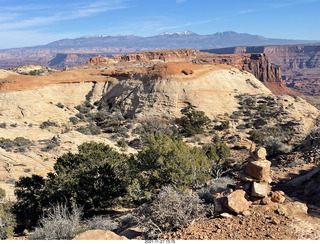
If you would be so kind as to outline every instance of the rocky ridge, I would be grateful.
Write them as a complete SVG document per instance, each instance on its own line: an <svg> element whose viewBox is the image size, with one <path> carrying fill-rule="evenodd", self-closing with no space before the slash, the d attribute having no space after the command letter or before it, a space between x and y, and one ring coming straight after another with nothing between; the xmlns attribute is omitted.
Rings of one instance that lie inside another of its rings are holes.
<svg viewBox="0 0 320 244"><path fill-rule="evenodd" d="M187 62L199 64L224 64L232 66L238 69L247 71L253 74L258 79L264 83L274 94L282 94L297 95L297 93L286 87L284 83L282 83L280 67L271 64L268 58L265 54L246 54L224 55L217 55L198 51L190 49L177 49L175 50L168 50L150 51L124 55L113 59L102 57L98 57L92 58L87 61L87 64L107 64L117 62L140 62L144 63L149 62Z"/></svg>

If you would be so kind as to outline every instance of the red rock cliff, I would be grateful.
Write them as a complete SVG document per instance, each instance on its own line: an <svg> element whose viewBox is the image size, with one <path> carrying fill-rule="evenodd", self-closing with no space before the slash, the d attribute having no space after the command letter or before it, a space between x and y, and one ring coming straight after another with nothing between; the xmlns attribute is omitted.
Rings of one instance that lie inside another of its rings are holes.
<svg viewBox="0 0 320 244"><path fill-rule="evenodd" d="M292 91L284 91L286 88L282 82L280 67L271 64L266 54L261 53L257 54L219 54L207 53L189 49L175 49L171 50L165 50L149 51L123 55L114 59L106 59L102 57L96 57L91 59L86 63L106 63L110 60L114 60L114 62L190 62L200 64L226 64L245 71L252 73L256 78L265 83L271 83L268 85L264 84L274 92L279 94L283 93L292 94ZM277 87L277 91L270 87ZM270 84L274 82L276 84Z"/></svg>

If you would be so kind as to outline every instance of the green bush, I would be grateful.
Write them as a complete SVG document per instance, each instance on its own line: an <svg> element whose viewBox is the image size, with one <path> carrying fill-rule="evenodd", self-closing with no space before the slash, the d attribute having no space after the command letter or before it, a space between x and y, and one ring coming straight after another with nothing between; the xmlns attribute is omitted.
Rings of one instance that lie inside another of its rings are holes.
<svg viewBox="0 0 320 244"><path fill-rule="evenodd" d="M211 124L211 120L207 117L203 111L197 111L193 110L186 112L185 116L181 117L183 130L182 132L187 136L192 136L196 134L199 134L204 133L204 129L210 125Z"/></svg>
<svg viewBox="0 0 320 244"><path fill-rule="evenodd" d="M164 187L156 197L151 204L145 204L135 210L134 215L135 220L141 228L146 229L146 237L151 239L155 239L160 238L163 233L173 231L189 226L192 222L204 217L205 213L204 207L201 201L196 194L191 193L181 193L176 191L169 187Z"/></svg>
<svg viewBox="0 0 320 244"><path fill-rule="evenodd" d="M0 188L0 201L1 201L6 197L6 193L4 189Z"/></svg>
<svg viewBox="0 0 320 244"><path fill-rule="evenodd" d="M215 133L212 140L213 144L207 144L202 147L204 148L202 148L209 160L212 160L216 162L220 162L231 156L231 152L229 147L224 143L222 143L218 135L216 134Z"/></svg>
<svg viewBox="0 0 320 244"><path fill-rule="evenodd" d="M39 176L25 177L21 178L16 184L16 193L17 199L16 212L22 221L22 225L29 227L34 226L44 210L51 208L52 204L59 203L66 203L70 206L73 200L84 208L84 214L87 215L94 211L104 210L105 208L115 204L115 200L119 197L125 195L127 186L131 183L129 168L129 158L125 154L121 154L117 152L110 147L101 143L90 142L80 145L78 154L67 153L58 158L54 166L55 173L49 173L45 179Z"/></svg>
<svg viewBox="0 0 320 244"><path fill-rule="evenodd" d="M128 145L125 140L126 139L122 138L117 142L117 146L118 146L123 149L125 149L129 146Z"/></svg>
<svg viewBox="0 0 320 244"><path fill-rule="evenodd" d="M35 175L30 176L32 177L20 177L19 181L15 182L15 194L17 198L14 208L14 213L16 214L19 225L20 225L18 229L22 231L26 228L32 227L36 225L39 218L43 212L43 208L49 205L44 196L45 183L45 179L43 177Z"/></svg>
<svg viewBox="0 0 320 244"><path fill-rule="evenodd" d="M259 131L252 131L250 134L250 135L249 139L253 141L258 144L263 145L265 141L265 138L263 133Z"/></svg>
<svg viewBox="0 0 320 244"><path fill-rule="evenodd" d="M141 172L143 172L148 182L147 188L152 189L159 189L163 186L168 185L173 185L179 189L185 189L188 187L196 186L198 183L202 184L207 180L210 174L209 169L209 162L206 156L202 150L196 147L192 148L188 147L182 140L178 140L172 139L165 135L156 135L148 138L143 150L138 153L137 160L137 166Z"/></svg>
<svg viewBox="0 0 320 244"><path fill-rule="evenodd" d="M0 239L3 240L4 240L14 235L14 229L16 225L16 222L15 217L12 212L13 204L9 202L8 203L4 203L0 204Z"/></svg>
<svg viewBox="0 0 320 244"><path fill-rule="evenodd" d="M47 128L51 126L58 127L58 126L55 122L48 120L43 122L42 122L40 126L41 129Z"/></svg>
<svg viewBox="0 0 320 244"><path fill-rule="evenodd" d="M64 109L64 105L60 102L56 104L57 107L62 109L63 107Z"/></svg>
<svg viewBox="0 0 320 244"><path fill-rule="evenodd" d="M79 123L79 119L76 117L71 117L69 118L70 122L72 122L73 125L77 125L75 124Z"/></svg>

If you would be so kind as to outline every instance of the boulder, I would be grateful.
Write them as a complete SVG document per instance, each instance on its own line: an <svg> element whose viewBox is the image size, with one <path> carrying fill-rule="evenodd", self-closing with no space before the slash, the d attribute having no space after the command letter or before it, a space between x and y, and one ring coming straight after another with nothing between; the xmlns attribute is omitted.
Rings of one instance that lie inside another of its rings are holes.
<svg viewBox="0 0 320 244"><path fill-rule="evenodd" d="M76 236L73 240L128 240L126 237L122 236L120 236L111 231L99 230L88 230Z"/></svg>
<svg viewBox="0 0 320 244"><path fill-rule="evenodd" d="M245 171L245 173L252 177L264 182L270 182L270 170L271 162L267 160L261 161L252 161L250 160L247 165Z"/></svg>
<svg viewBox="0 0 320 244"><path fill-rule="evenodd" d="M284 193L281 191L276 191L272 193L271 200L273 202L279 203L283 203L285 200Z"/></svg>
<svg viewBox="0 0 320 244"><path fill-rule="evenodd" d="M266 197L268 195L269 189L269 184L264 182L253 182L252 184L251 191L251 195L255 197Z"/></svg>
<svg viewBox="0 0 320 244"><path fill-rule="evenodd" d="M237 190L233 192L227 197L226 205L230 210L236 213L240 213L248 209L251 204L245 197L246 192L242 190Z"/></svg>

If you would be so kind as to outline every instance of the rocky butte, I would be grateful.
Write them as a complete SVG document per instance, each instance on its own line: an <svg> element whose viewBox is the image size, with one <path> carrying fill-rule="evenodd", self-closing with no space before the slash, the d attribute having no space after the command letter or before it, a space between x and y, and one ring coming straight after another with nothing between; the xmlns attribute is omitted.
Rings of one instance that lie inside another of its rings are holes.
<svg viewBox="0 0 320 244"><path fill-rule="evenodd" d="M95 57L88 60L86 64L107 64L113 62L124 62L122 61L131 62L188 62L198 64L224 64L232 66L238 69L250 72L275 94L282 94L297 95L297 93L286 87L282 80L280 67L272 64L269 60L266 54L262 53L254 54L224 54L226 55L208 53L190 49L175 49L173 50L162 50L141 52L132 54L128 54L112 59L104 57Z"/></svg>

